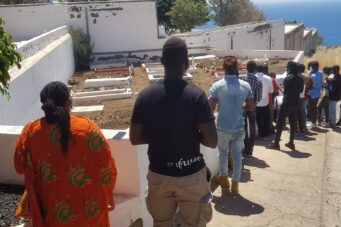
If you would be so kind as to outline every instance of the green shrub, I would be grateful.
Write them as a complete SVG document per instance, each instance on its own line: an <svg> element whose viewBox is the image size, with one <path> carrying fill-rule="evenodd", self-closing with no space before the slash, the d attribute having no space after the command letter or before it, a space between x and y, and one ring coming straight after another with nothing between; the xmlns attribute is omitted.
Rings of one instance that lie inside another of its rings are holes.
<svg viewBox="0 0 341 227"><path fill-rule="evenodd" d="M93 46L90 41L90 39L88 35L84 34L83 30L79 28L75 29L71 28L69 31L72 37L73 43L74 60L75 60L76 71L89 69L90 64L91 62L91 58Z"/></svg>
<svg viewBox="0 0 341 227"><path fill-rule="evenodd" d="M4 30L3 25L4 25L4 21L0 18L0 92L4 95L5 95L8 100L10 96L8 92L10 80L9 70L11 66L15 64L20 70L21 66L19 62L21 61L21 54L16 51L16 45L12 43L12 36Z"/></svg>

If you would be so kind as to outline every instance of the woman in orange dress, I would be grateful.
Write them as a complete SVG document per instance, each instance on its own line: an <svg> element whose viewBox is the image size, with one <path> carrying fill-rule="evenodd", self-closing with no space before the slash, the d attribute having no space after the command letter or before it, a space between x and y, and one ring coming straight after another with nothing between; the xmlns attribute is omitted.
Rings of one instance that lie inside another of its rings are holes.
<svg viewBox="0 0 341 227"><path fill-rule="evenodd" d="M40 93L40 97L45 116L30 123L25 126L18 140L15 151L14 160L16 171L20 174L24 174L28 203L28 212L34 227L49 227L62 226L83 227L87 226L96 227L109 226L108 212L114 209L113 192L117 174L115 164L108 144L97 125L89 119L81 116L70 115L71 103L69 92L65 84L55 81L46 85Z"/></svg>

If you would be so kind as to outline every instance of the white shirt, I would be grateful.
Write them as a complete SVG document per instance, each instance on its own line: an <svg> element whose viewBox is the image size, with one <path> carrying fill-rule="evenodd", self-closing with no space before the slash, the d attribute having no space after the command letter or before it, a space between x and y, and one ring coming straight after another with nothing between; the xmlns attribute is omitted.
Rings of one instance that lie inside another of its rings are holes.
<svg viewBox="0 0 341 227"><path fill-rule="evenodd" d="M273 93L273 90L272 79L268 76L262 73L256 73L257 78L261 80L262 84L262 98L258 104L257 103L257 107L264 107L268 105L269 103L269 93Z"/></svg>

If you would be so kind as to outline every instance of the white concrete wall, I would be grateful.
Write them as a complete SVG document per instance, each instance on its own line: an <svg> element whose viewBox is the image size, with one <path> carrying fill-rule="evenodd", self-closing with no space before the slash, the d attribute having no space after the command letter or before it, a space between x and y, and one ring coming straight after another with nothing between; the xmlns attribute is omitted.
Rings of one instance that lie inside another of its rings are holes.
<svg viewBox="0 0 341 227"><path fill-rule="evenodd" d="M119 198L122 194L132 196L131 200L123 204L124 207L118 207L110 214L111 220L112 226L127 227L129 225L121 224L131 221L135 221L136 218L142 218L144 226L152 226L152 219L147 210L145 203L145 193L147 189L147 181L146 177L149 164L147 153L148 145L131 146L129 139L129 130L102 130L103 133L110 145L112 157L114 157L118 173L116 185L114 191L114 198ZM14 150L16 142L22 130L22 126L0 126L0 183L19 184L24 184L23 176L19 175L15 172L13 160ZM213 176L217 174L219 170L218 153L218 149L211 149L201 145L201 152L203 153L206 164L210 169ZM138 196L138 201L135 201L134 196ZM120 202L115 199L115 201Z"/></svg>
<svg viewBox="0 0 341 227"><path fill-rule="evenodd" d="M88 30L94 46L93 53L108 53L113 52L158 49L162 48L163 39L158 39L158 30L156 10L154 1L116 1L118 2L80 4L80 3L36 5L22 6L21 5L4 7L0 7L0 16L6 21L5 28L13 37L17 41L26 40L63 25L67 25L78 28L82 28L85 33Z"/></svg>
<svg viewBox="0 0 341 227"><path fill-rule="evenodd" d="M67 33L53 41L45 47L40 45L35 38L32 42L38 45L32 45L30 41L25 44L25 46L21 46L22 50L30 52L34 50L36 53L32 56L27 58L21 62L22 67L20 70L15 67L10 70L11 79L9 87L9 92L11 96L9 102L4 96L0 95L0 106L2 111L0 111L0 124L5 125L22 125L25 123L42 115L40 99L40 90L49 82L56 80L66 82L69 77L74 71L74 64L72 42L71 36ZM42 36L40 40L43 43L44 38L49 39L50 32L46 37Z"/></svg>
<svg viewBox="0 0 341 227"><path fill-rule="evenodd" d="M312 32L312 30L308 30L308 31L306 30L304 35L303 42L305 44L303 44L305 48L304 51L306 55L312 54L311 53L314 49L313 50L314 46Z"/></svg>
<svg viewBox="0 0 341 227"><path fill-rule="evenodd" d="M209 54L212 54L217 56L218 57L222 57L230 55L235 56L239 58L256 58L283 59L295 59L298 54L300 53L299 51L283 50L227 50L217 49L213 49L208 51Z"/></svg>
<svg viewBox="0 0 341 227"><path fill-rule="evenodd" d="M284 29L285 23L281 19L276 21L269 21L258 23L252 23L240 24L217 28L179 34L173 35L185 39L188 46L192 48L202 47L219 49L234 50L242 49L253 50L284 50Z"/></svg>
<svg viewBox="0 0 341 227"><path fill-rule="evenodd" d="M303 39L304 35L304 24L298 24L297 27L285 33L285 50L304 50L305 48ZM288 25L291 26L293 25Z"/></svg>

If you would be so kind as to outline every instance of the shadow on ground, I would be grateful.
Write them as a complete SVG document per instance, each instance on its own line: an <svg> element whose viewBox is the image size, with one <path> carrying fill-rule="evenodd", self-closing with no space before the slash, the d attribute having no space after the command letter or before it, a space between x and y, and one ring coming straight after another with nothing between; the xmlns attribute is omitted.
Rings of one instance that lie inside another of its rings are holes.
<svg viewBox="0 0 341 227"><path fill-rule="evenodd" d="M249 158L245 158L244 161L245 165L248 166L260 168L266 168L271 167L263 160L259 159L256 157L253 156Z"/></svg>
<svg viewBox="0 0 341 227"><path fill-rule="evenodd" d="M295 136L295 140L304 141L313 141L317 139L313 137L310 137L310 136L319 134L317 133L307 133L305 134L296 134Z"/></svg>
<svg viewBox="0 0 341 227"><path fill-rule="evenodd" d="M315 128L310 129L310 131L311 131L319 133L325 133L329 131L326 129L324 129L317 127Z"/></svg>
<svg viewBox="0 0 341 227"><path fill-rule="evenodd" d="M308 157L312 156L312 154L304 152L301 152L297 150L289 151L279 150L282 152L290 156L290 157L297 158L310 158Z"/></svg>
<svg viewBox="0 0 341 227"><path fill-rule="evenodd" d="M257 214L264 212L264 207L247 199L240 195L238 196L234 196L227 190L222 190L222 194L221 197L213 196L213 198L212 202L216 211L227 215L248 216L254 215Z"/></svg>
<svg viewBox="0 0 341 227"><path fill-rule="evenodd" d="M333 128L332 131L339 133L341 133L341 128L337 127L338 128Z"/></svg>

